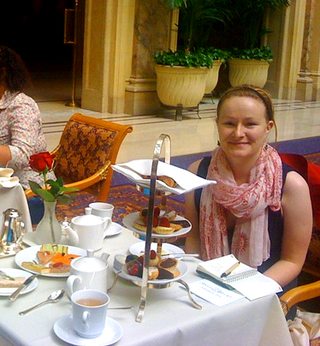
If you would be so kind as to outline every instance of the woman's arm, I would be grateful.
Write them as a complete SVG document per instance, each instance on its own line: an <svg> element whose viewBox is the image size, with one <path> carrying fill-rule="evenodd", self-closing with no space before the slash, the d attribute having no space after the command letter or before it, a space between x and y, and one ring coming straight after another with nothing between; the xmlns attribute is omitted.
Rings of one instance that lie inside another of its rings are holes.
<svg viewBox="0 0 320 346"><path fill-rule="evenodd" d="M188 253L200 253L200 244L199 229L199 225L198 212L197 212L194 200L194 191L186 194L185 197L185 214L186 218L190 221L192 225L192 229L187 235L185 246L185 251ZM189 166L188 170L197 175L198 168L200 163L200 160L193 163Z"/></svg>
<svg viewBox="0 0 320 346"><path fill-rule="evenodd" d="M309 189L307 183L298 173L292 171L287 174L286 181L284 187L282 199L282 209L284 221L284 232L283 236L281 256L280 260L263 273L272 278L282 286L286 285L298 276L303 266L310 241L313 223L312 208Z"/></svg>
<svg viewBox="0 0 320 346"><path fill-rule="evenodd" d="M4 145L0 145L0 165L2 166L6 166L8 162L12 159L11 154L9 147L9 146Z"/></svg>

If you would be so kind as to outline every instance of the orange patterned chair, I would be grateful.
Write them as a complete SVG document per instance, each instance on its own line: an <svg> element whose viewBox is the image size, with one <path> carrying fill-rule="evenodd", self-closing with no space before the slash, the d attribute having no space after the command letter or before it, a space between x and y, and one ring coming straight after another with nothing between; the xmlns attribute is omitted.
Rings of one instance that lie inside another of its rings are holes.
<svg viewBox="0 0 320 346"><path fill-rule="evenodd" d="M317 281L299 286L290 290L281 296L280 300L285 314L287 313L292 306L306 301L311 299L320 297L320 233L319 229L320 223L320 166L308 162L304 156L295 154L280 154L282 160L300 173L305 178L309 185L314 217L314 226L310 244L303 269L303 272L309 274L317 280Z"/></svg>
<svg viewBox="0 0 320 346"><path fill-rule="evenodd" d="M57 177L62 177L66 187L75 187L81 190L87 191L95 195L97 201L105 202L108 196L113 173L110 165L116 163L116 159L121 145L127 134L133 131L132 126L127 126L114 123L76 113L70 118L63 131L58 147L52 152L56 154L54 171ZM26 192L27 198L35 196L29 188Z"/></svg>

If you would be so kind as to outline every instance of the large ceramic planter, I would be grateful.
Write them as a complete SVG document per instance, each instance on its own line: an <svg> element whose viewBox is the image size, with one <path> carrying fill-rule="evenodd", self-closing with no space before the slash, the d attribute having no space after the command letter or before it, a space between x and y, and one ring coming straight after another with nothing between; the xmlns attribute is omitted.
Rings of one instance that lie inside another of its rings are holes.
<svg viewBox="0 0 320 346"><path fill-rule="evenodd" d="M244 84L248 84L257 86L261 88L265 86L267 79L268 75L269 63L263 60L247 60L235 58L228 60L229 68L229 81L232 87Z"/></svg>
<svg viewBox="0 0 320 346"><path fill-rule="evenodd" d="M211 93L213 91L217 84L218 80L220 67L222 63L221 61L217 60L215 60L213 64L213 67L209 69L208 73L206 77L206 81L205 94Z"/></svg>
<svg viewBox="0 0 320 346"><path fill-rule="evenodd" d="M175 66L156 65L155 69L157 76L157 93L160 100L163 105L175 107L178 105L182 105L184 107L196 107L204 96L206 83L206 76L208 72L208 68L202 68Z"/></svg>

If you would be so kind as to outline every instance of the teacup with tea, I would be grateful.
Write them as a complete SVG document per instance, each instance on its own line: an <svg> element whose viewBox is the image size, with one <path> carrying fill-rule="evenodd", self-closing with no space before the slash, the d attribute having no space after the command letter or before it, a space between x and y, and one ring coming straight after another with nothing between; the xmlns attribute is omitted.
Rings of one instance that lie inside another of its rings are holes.
<svg viewBox="0 0 320 346"><path fill-rule="evenodd" d="M78 335L85 338L95 338L101 335L106 326L106 322L108 306L110 299L108 295L104 292L91 289L86 290L80 290L75 292L71 295L72 309L72 314L73 326Z"/></svg>

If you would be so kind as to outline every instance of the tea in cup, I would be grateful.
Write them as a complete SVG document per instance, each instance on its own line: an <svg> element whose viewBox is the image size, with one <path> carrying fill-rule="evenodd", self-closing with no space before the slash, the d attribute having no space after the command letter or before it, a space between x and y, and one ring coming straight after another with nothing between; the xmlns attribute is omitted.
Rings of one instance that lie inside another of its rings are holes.
<svg viewBox="0 0 320 346"><path fill-rule="evenodd" d="M101 335L105 328L106 324L107 313L108 307L110 300L109 296L105 293L101 291L88 289L90 290L81 290L76 292L72 294L71 298L72 308L72 314L73 326L78 335L84 338L95 338Z"/></svg>
<svg viewBox="0 0 320 346"><path fill-rule="evenodd" d="M95 203L90 203L89 206L91 209L91 214L102 217L109 217L111 220L112 218L114 207L112 204L99 202L93 202Z"/></svg>

